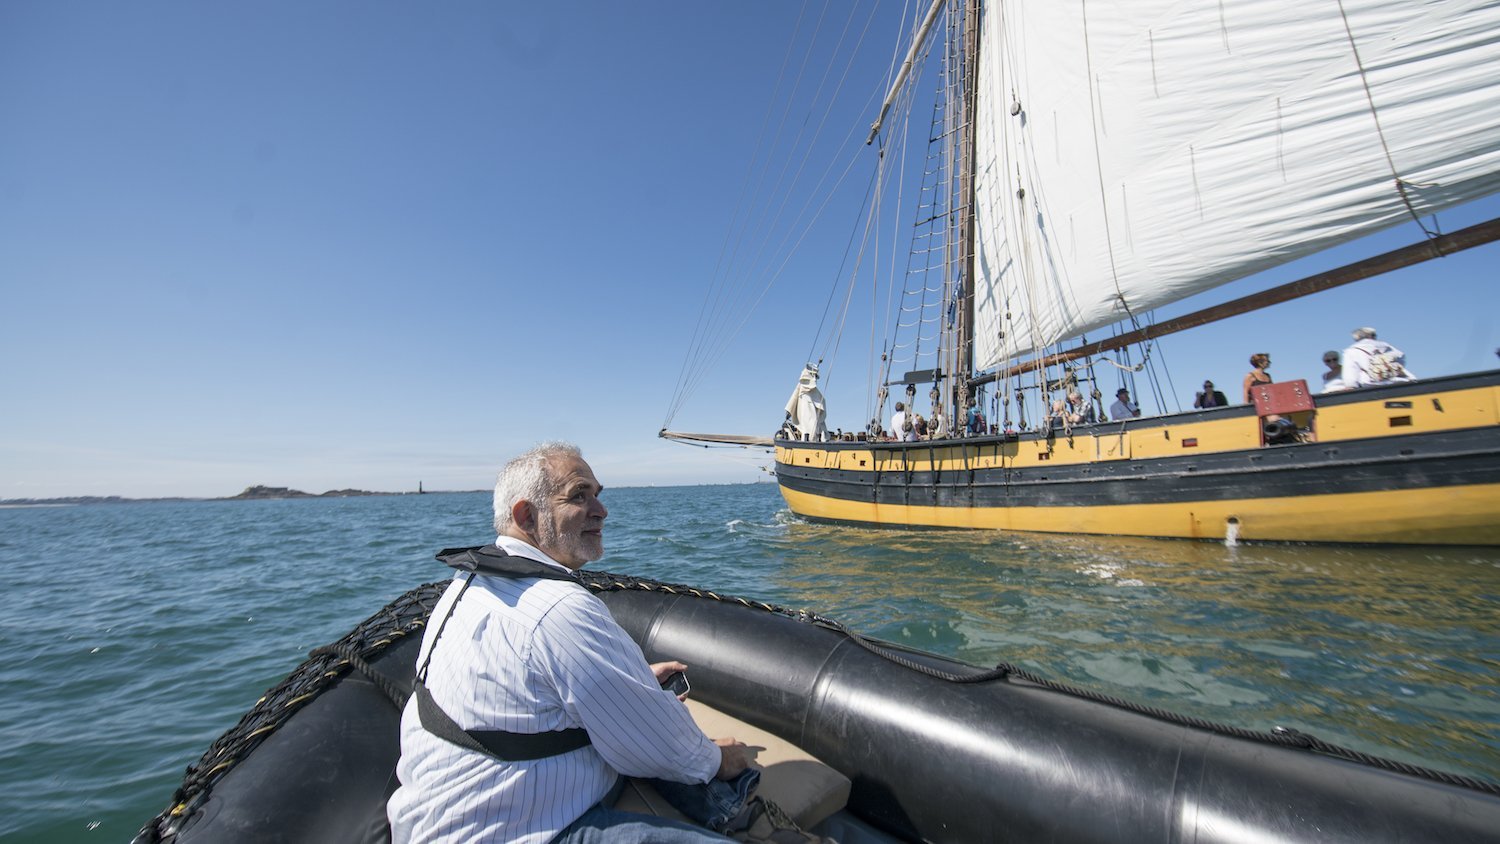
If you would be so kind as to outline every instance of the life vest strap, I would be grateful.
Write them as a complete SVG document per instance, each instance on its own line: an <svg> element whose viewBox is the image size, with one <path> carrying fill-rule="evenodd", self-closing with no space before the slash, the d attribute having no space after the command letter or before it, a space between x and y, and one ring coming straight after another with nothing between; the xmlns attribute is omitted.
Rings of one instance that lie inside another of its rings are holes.
<svg viewBox="0 0 1500 844"><path fill-rule="evenodd" d="M464 730L439 706L423 683L417 680L412 691L417 701L419 718L424 729L438 737L464 748L485 754L504 761L529 761L563 754L592 744L586 729L576 728L538 733L519 733L495 730Z"/></svg>
<svg viewBox="0 0 1500 844"><path fill-rule="evenodd" d="M505 761L529 761L563 754L592 744L586 729L575 728L537 733L520 733L497 730L464 730L437 703L425 685L428 666L444 627L476 573L513 579L532 578L570 581L579 584L577 577L537 561L509 554L493 545L441 550L436 558L455 569L470 572L469 576L438 628L427 656L414 680L412 693L416 697L420 722L427 731L458 746Z"/></svg>

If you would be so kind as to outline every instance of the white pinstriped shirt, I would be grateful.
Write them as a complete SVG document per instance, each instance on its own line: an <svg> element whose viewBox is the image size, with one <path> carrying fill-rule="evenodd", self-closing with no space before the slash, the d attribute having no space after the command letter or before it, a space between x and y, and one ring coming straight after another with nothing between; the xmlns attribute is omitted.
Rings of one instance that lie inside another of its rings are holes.
<svg viewBox="0 0 1500 844"><path fill-rule="evenodd" d="M659 687L638 645L620 628L601 601L578 585L547 579L515 579L479 575L459 601L433 655L426 683L435 701L462 729L494 729L528 733L586 727L593 744L559 756L525 762L504 762L443 740L421 727L414 697L402 713L399 786L387 806L394 844L425 842L460 844L482 841L546 842L606 795L619 773L684 782L707 782L719 769L720 751L695 724L685 706ZM419 667L467 574L461 573L436 605L418 657ZM504 551L566 569L531 545L502 535L496 542Z"/></svg>

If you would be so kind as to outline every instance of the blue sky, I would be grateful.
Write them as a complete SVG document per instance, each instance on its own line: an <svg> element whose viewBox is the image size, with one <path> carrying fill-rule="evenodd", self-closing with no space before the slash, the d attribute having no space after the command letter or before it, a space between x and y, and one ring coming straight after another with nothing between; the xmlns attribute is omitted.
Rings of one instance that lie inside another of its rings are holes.
<svg viewBox="0 0 1500 844"><path fill-rule="evenodd" d="M657 439L705 297L717 276L755 162L767 161L766 121L791 40L806 37L823 6L779 3L622 4L37 2L0 3L0 499L73 495L223 496L251 485L388 490L486 488L503 459L543 438L578 441L606 486L766 480L757 453L689 448ZM1322 350L1347 345L1349 328L1369 323L1402 349L1419 376L1495 366L1495 246L1168 339L1161 352L1182 401L1204 377L1237 385L1252 351L1271 351L1277 378L1316 377ZM858 170L736 335L706 380L686 396L675 429L763 434L773 430L811 344L869 169ZM782 128L864 137L905 7L889 2L875 11L842 94L851 102L825 126L794 112ZM843 359L829 401L832 424L854 429L864 417L864 363ZM1404 230L1276 271L1283 281L1415 239ZM839 4L814 43L832 54L838 31L851 52L864 16L846 34ZM1500 203L1492 200L1442 216L1445 231L1497 215ZM1244 294L1269 282L1252 278L1157 316Z"/></svg>

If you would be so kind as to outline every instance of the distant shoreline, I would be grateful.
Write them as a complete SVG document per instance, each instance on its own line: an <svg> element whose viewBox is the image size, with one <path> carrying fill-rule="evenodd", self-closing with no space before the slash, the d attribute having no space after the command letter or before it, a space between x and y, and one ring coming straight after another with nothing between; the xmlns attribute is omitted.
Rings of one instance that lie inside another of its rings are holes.
<svg viewBox="0 0 1500 844"><path fill-rule="evenodd" d="M461 490L432 490L401 492L388 492L351 489L331 490L318 494L282 487L270 487L257 485L249 487L235 496L201 498L179 496L144 498L129 498L118 496L71 496L51 498L40 498L6 499L0 500L0 507L9 508L32 507L55 507L94 504L121 504L163 502L273 500L419 495L426 494L446 494L468 492Z"/></svg>
<svg viewBox="0 0 1500 844"><path fill-rule="evenodd" d="M328 491L316 494L283 487L251 486L235 496L213 497L170 496L146 498L130 498L119 496L65 496L50 498L28 498L0 499L0 509L43 507L57 507L99 504L130 504L164 502L238 501L393 496L404 496L481 493L492 494L493 488L470 490L433 490L390 492L348 489ZM613 489L652 488L664 486L739 486L772 483L766 479L757 481L690 484L647 484L632 486L618 486Z"/></svg>

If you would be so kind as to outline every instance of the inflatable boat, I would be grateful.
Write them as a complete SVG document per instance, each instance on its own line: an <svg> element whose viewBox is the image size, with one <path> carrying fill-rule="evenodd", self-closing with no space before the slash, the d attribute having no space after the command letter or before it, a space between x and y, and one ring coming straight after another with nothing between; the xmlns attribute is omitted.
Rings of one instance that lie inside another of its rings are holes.
<svg viewBox="0 0 1500 844"><path fill-rule="evenodd" d="M844 844L897 841L966 842L1371 842L1394 841L1492 842L1500 840L1500 785L1359 754L1292 730L1261 733L1189 719L1055 683L1008 665L986 669L862 637L819 615L637 578L580 572L652 661L678 659L690 665L694 713L711 735L733 734L762 751L763 786L799 825ZM359 844L389 840L384 803L396 784L399 706L409 692L421 630L446 581L415 588L306 661L192 765L168 808L142 828L135 842L306 842ZM625 798L644 811L655 806L648 790Z"/></svg>

